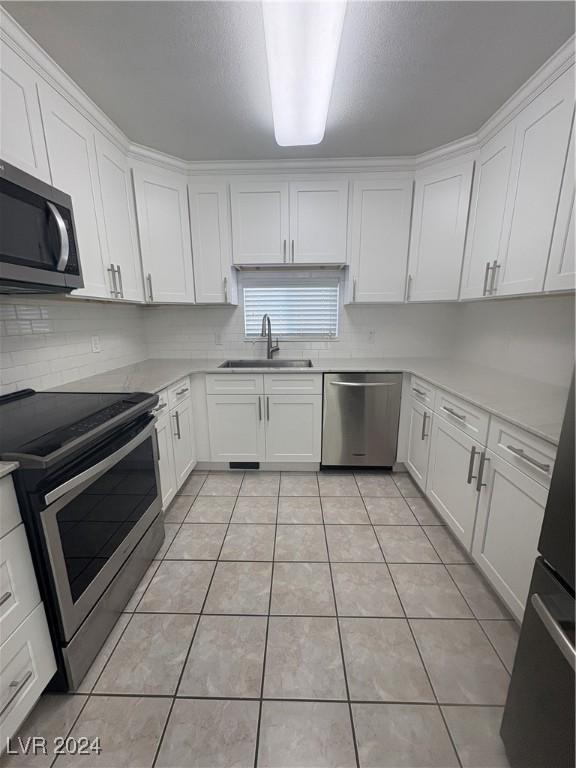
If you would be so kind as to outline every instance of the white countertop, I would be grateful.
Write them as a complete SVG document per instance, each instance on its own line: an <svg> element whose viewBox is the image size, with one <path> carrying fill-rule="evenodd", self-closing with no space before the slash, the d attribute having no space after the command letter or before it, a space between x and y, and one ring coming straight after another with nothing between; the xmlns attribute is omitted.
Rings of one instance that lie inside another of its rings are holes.
<svg viewBox="0 0 576 768"><path fill-rule="evenodd" d="M568 389L505 373L500 371L456 360L429 358L342 358L317 361L311 369L293 368L281 369L283 373L300 373L304 370L315 373L351 371L360 372L401 372L412 373L440 387L557 445L568 393ZM150 359L139 363L68 383L55 389L59 391L121 392L132 391L158 392L185 376L196 373L259 373L279 370L261 368L225 369L219 368L222 359Z"/></svg>
<svg viewBox="0 0 576 768"><path fill-rule="evenodd" d="M7 475L8 475L18 468L19 465L18 462L4 461L0 461L0 478L2 478Z"/></svg>

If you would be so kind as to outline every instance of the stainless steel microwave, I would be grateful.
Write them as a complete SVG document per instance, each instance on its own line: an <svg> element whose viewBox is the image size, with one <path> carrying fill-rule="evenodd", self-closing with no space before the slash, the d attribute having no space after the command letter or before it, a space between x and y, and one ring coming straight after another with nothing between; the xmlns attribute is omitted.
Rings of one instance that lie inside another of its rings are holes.
<svg viewBox="0 0 576 768"><path fill-rule="evenodd" d="M0 160L0 293L65 293L84 286L78 250L71 197L30 175Z"/></svg>

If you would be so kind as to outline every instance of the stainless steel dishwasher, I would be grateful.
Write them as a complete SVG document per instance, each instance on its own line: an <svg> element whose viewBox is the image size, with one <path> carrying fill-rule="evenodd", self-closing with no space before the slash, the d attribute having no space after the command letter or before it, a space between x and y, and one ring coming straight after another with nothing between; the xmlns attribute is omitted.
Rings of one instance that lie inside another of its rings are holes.
<svg viewBox="0 0 576 768"><path fill-rule="evenodd" d="M322 466L354 466L391 467L396 460L402 379L402 373L341 373L324 375L324 396L322 450Z"/></svg>

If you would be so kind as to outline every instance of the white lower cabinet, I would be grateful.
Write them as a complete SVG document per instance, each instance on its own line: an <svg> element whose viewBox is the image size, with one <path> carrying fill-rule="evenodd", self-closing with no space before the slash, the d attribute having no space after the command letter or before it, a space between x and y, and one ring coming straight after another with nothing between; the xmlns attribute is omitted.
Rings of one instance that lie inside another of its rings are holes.
<svg viewBox="0 0 576 768"><path fill-rule="evenodd" d="M177 489L176 475L172 437L172 427L171 420L167 412L156 422L156 431L158 443L160 484L161 488L162 502L162 508L166 510L176 493Z"/></svg>
<svg viewBox="0 0 576 768"><path fill-rule="evenodd" d="M522 618L529 589L531 575L537 553L537 548L548 492L546 488L488 449L482 478L483 486L480 495L472 553L480 568L516 618Z"/></svg>
<svg viewBox="0 0 576 768"><path fill-rule="evenodd" d="M477 472L482 447L460 429L453 426L436 414L431 433L431 440L427 482L427 495L460 541L467 549L471 549L478 497L477 484Z"/></svg>
<svg viewBox="0 0 576 768"><path fill-rule="evenodd" d="M179 488L184 482L196 463L196 457L195 444L192 423L192 406L191 399L188 397L171 410L170 415L172 421L173 431L172 441L173 445L175 471L177 487Z"/></svg>
<svg viewBox="0 0 576 768"><path fill-rule="evenodd" d="M213 461L241 462L259 462L265 459L265 428L262 395L208 395L208 414L210 429L211 457Z"/></svg>
<svg viewBox="0 0 576 768"><path fill-rule="evenodd" d="M304 396L300 395L266 395L266 460L272 462L276 461L289 462L319 462L321 455L321 427L322 399L321 395Z"/></svg>
<svg viewBox="0 0 576 768"><path fill-rule="evenodd" d="M411 397L408 425L408 443L406 464L413 478L423 490L426 490L430 444L430 431L432 427L433 419L432 412Z"/></svg>

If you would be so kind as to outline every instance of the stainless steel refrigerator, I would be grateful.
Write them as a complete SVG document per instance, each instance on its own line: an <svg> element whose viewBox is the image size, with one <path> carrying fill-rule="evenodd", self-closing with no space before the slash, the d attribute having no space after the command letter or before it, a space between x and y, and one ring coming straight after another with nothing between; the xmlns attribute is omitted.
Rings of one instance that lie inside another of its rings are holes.
<svg viewBox="0 0 576 768"><path fill-rule="evenodd" d="M539 556L535 563L528 600L523 622L501 729L509 762L513 768L572 768L576 765L575 750L575 668L576 662L575 639L575 475L574 382L573 378L568 400L539 543Z"/></svg>

